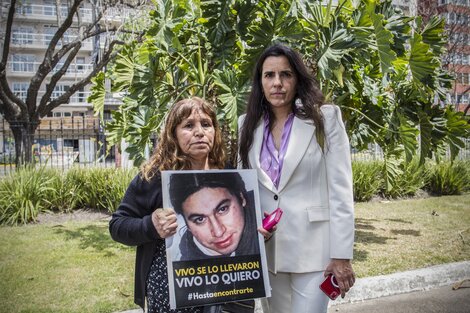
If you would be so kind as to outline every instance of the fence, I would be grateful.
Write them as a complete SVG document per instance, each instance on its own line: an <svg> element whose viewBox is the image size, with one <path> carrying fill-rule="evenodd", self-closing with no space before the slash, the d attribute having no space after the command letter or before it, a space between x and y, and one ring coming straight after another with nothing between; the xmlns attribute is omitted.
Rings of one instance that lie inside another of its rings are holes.
<svg viewBox="0 0 470 313"><path fill-rule="evenodd" d="M118 152L114 146L108 148L104 131L99 118L80 116L82 117L43 118L33 138L33 163L39 166L46 166L66 170L72 166L89 167L93 166L112 167L129 164ZM0 176L15 170L15 144L10 126L4 119L0 119ZM383 160L383 152L377 144L371 144L368 149L359 152L352 149L352 160ZM466 147L460 151L458 159L470 159L470 139L465 139ZM450 157L449 150L446 157Z"/></svg>
<svg viewBox="0 0 470 313"><path fill-rule="evenodd" d="M38 127L33 137L33 144L32 149L33 159L33 163L39 166L47 166L64 170L74 166L80 166L84 167L93 166L106 166L115 167L116 155L115 147L108 147L106 141L106 136L100 121L98 118L81 116L82 117L74 117L56 118L44 118ZM13 171L15 168L15 141L9 124L3 119L0 122L0 175Z"/></svg>
<svg viewBox="0 0 470 313"><path fill-rule="evenodd" d="M360 151L356 151L355 149L351 149L352 160L360 161L364 161L383 160L383 152L378 144L370 144L366 150ZM465 147L464 149L461 149L457 157L458 160L465 160L470 159L470 138L464 139ZM446 149L446 154L444 158L449 160L451 155L450 153L450 149Z"/></svg>

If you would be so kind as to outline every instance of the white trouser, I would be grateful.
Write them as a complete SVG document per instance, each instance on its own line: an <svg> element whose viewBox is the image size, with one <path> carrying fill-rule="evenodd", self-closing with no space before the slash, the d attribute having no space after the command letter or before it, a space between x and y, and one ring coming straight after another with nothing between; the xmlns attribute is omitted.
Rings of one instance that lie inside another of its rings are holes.
<svg viewBox="0 0 470 313"><path fill-rule="evenodd" d="M323 270L322 272L300 273L279 273L275 274L269 273L271 288L272 286L272 296L261 301L263 309L263 313L326 313L328 305L329 298L320 290L319 286L324 279Z"/></svg>

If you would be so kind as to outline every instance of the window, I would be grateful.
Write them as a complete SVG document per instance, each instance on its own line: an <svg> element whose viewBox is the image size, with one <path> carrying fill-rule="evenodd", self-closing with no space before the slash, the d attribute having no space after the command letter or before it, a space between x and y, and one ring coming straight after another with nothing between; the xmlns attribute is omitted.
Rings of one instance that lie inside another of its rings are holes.
<svg viewBox="0 0 470 313"><path fill-rule="evenodd" d="M468 94L464 94L463 96L462 94L461 103L464 104L468 104L469 102L469 96Z"/></svg>
<svg viewBox="0 0 470 313"><path fill-rule="evenodd" d="M12 57L12 66L11 68L13 72L34 72L35 62L35 57L34 55L22 54L13 54Z"/></svg>
<svg viewBox="0 0 470 313"><path fill-rule="evenodd" d="M57 8L56 1L54 0L44 0L43 10L43 14L45 15L52 16L57 16ZM60 13L61 11L61 16L67 16L68 12L68 6L63 4L62 3Z"/></svg>
<svg viewBox="0 0 470 313"><path fill-rule="evenodd" d="M81 103L86 102L86 93L84 91L84 87L80 87L77 93L77 99L79 103Z"/></svg>
<svg viewBox="0 0 470 313"><path fill-rule="evenodd" d="M461 83L464 84L469 84L470 82L470 73L461 73Z"/></svg>
<svg viewBox="0 0 470 313"><path fill-rule="evenodd" d="M70 86L68 85L56 85L53 92L52 91L51 98L54 99L59 97L67 91L69 90Z"/></svg>
<svg viewBox="0 0 470 313"><path fill-rule="evenodd" d="M470 55L464 54L462 54L462 58L461 63L463 65L468 65L469 63Z"/></svg>
<svg viewBox="0 0 470 313"><path fill-rule="evenodd" d="M44 25L43 27L44 45L49 45L49 44L52 39L58 28L56 26L48 25Z"/></svg>
<svg viewBox="0 0 470 313"><path fill-rule="evenodd" d="M449 17L448 22L451 23L455 23L456 19L456 14L454 12L450 12L452 13L449 13Z"/></svg>
<svg viewBox="0 0 470 313"><path fill-rule="evenodd" d="M33 12L33 8L31 4L31 1L23 1L19 3L16 8L16 12L17 14L26 15L31 15Z"/></svg>
<svg viewBox="0 0 470 313"><path fill-rule="evenodd" d="M15 44L32 44L33 42L33 28L31 27L21 26L23 27L14 27L12 30L12 43Z"/></svg>
<svg viewBox="0 0 470 313"><path fill-rule="evenodd" d="M85 57L76 57L76 71L77 73L81 73L85 72Z"/></svg>
<svg viewBox="0 0 470 313"><path fill-rule="evenodd" d="M446 4L447 1L445 0L439 0L439 5L443 5Z"/></svg>
<svg viewBox="0 0 470 313"><path fill-rule="evenodd" d="M29 83L19 82L14 82L12 85L13 93L17 96L24 101L26 100L27 90L29 86Z"/></svg>

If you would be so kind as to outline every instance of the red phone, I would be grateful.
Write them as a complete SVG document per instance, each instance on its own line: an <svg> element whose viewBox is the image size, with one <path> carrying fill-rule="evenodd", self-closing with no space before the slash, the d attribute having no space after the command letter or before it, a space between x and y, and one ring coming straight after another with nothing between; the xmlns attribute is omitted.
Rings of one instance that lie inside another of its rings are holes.
<svg viewBox="0 0 470 313"><path fill-rule="evenodd" d="M278 208L277 209L263 219L262 224L264 229L268 231L271 231L274 226L278 223L283 213L282 209Z"/></svg>
<svg viewBox="0 0 470 313"><path fill-rule="evenodd" d="M341 293L335 277L333 274L329 274L324 281L320 284L320 288L330 299L335 300Z"/></svg>

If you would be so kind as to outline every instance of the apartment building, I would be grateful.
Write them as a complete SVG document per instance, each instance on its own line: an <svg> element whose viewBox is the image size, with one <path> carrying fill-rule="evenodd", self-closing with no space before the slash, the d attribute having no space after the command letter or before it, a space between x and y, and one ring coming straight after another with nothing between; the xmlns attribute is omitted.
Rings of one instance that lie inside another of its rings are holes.
<svg viewBox="0 0 470 313"><path fill-rule="evenodd" d="M464 111L470 114L469 106L470 90L470 0L394 0L393 4L400 8L407 14L411 16L418 15L422 16L425 21L431 17L438 15L445 19L446 25L446 32L448 36L447 53L442 61L443 66L456 78L452 89L449 91L446 103L454 105L457 110Z"/></svg>
<svg viewBox="0 0 470 313"><path fill-rule="evenodd" d="M31 77L35 74L44 57L45 52L53 36L57 30L58 13L63 20L69 11L65 5L57 12L55 0L31 0L18 3L11 35L10 52L7 67L7 77L11 90L21 98L25 99ZM91 39L85 41L80 50L67 71L55 88L51 98L57 98L73 84L79 81L93 70L92 59L95 47ZM92 116L92 107L86 100L89 94L89 87L84 87L71 97L70 103L62 105L51 112L50 117ZM74 40L77 35L78 29L71 27L59 42L59 47ZM91 21L92 13L89 7L80 8L84 21ZM10 1L2 0L1 13L2 20L6 18ZM44 94L46 86L44 84L39 92L39 98ZM4 33L5 21L0 24L2 34ZM55 70L59 69L63 64L63 60L56 66Z"/></svg>
<svg viewBox="0 0 470 313"><path fill-rule="evenodd" d="M446 22L446 28L448 36L447 54L443 63L447 68L455 77L455 82L448 98L449 102L455 105L456 109L461 111L465 111L470 114L469 106L470 96L470 0L421 0L422 4L421 8L433 8L437 14L443 17Z"/></svg>
<svg viewBox="0 0 470 313"><path fill-rule="evenodd" d="M62 1L62 6L58 9L56 0L23 0L17 2L12 29L6 73L7 80L11 90L19 97L25 99L31 79L37 71L44 58L46 50L60 23L68 14L68 1ZM80 162L93 162L96 158L98 145L102 144L102 129L98 118L93 116L93 106L87 102L91 85L87 85L81 88L71 97L69 102L56 108L42 120L35 137L34 141L38 151L50 151L58 153L65 150L74 152ZM104 39L91 38L83 41L80 49L74 58L67 71L58 82L51 96L51 100L57 98L65 92L73 85L89 75L94 68L94 63L103 48ZM11 4L9 0L0 0L0 51L3 51L5 30L8 13ZM101 19L110 25L114 24L121 25L125 19L130 17L130 10L111 9L106 12L106 18ZM0 155L11 150L11 134L7 124L0 115L1 130L0 139ZM66 44L75 40L79 34L78 18L76 15L72 24L59 41L56 51ZM95 13L88 2L85 0L79 11L81 25L92 23ZM52 72L46 78L39 91L38 100L44 95L46 87L52 76L65 62L66 55L59 62ZM110 110L117 108L120 100L107 97L105 103L105 119L109 117Z"/></svg>

